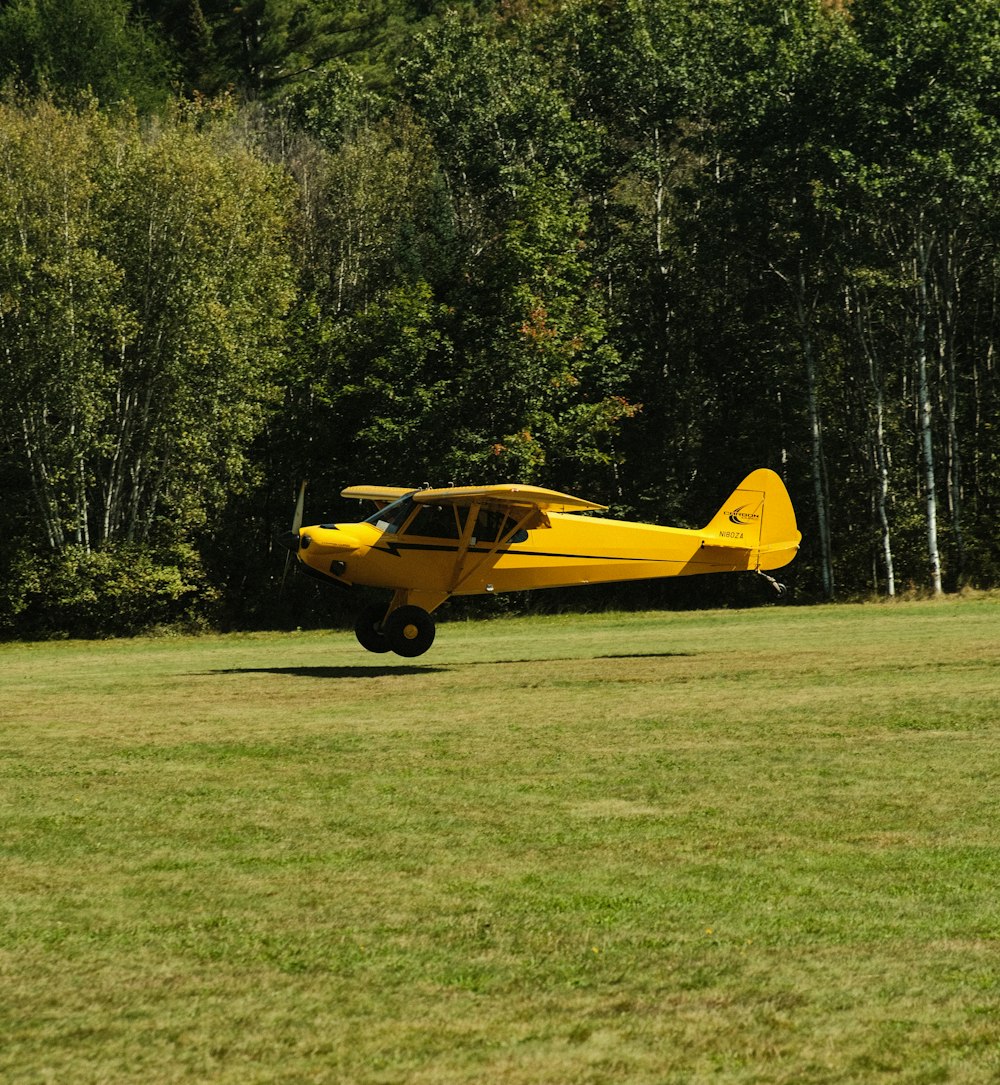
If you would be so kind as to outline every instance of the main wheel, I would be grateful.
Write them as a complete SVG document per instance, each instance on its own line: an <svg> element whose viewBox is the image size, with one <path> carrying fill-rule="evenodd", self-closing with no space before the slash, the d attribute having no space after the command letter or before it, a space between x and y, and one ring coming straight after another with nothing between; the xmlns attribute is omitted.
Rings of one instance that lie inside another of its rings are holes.
<svg viewBox="0 0 1000 1085"><path fill-rule="evenodd" d="M385 610L385 605L370 605L363 610L356 621L355 632L358 642L368 651L381 654L390 652L390 645L382 627Z"/></svg>
<svg viewBox="0 0 1000 1085"><path fill-rule="evenodd" d="M390 613L383 624L383 633L390 649L397 654L404 657L414 657L425 653L431 646L435 637L435 624L429 613L418 606L407 605L398 608Z"/></svg>

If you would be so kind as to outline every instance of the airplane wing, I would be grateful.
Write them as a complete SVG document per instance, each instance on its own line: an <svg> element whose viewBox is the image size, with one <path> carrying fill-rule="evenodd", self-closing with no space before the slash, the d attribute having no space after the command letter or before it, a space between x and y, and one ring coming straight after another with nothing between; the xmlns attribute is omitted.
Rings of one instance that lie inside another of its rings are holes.
<svg viewBox="0 0 1000 1085"><path fill-rule="evenodd" d="M373 501L381 507L394 501L412 492L415 487L398 487L357 485L345 488L341 492L342 497L350 499L366 500Z"/></svg>
<svg viewBox="0 0 1000 1085"><path fill-rule="evenodd" d="M419 504L448 505L467 505L475 501L490 508L536 508L542 511L557 512L579 512L591 510L606 510L606 506L552 490L530 486L513 484L458 487L420 490L413 494L413 500Z"/></svg>

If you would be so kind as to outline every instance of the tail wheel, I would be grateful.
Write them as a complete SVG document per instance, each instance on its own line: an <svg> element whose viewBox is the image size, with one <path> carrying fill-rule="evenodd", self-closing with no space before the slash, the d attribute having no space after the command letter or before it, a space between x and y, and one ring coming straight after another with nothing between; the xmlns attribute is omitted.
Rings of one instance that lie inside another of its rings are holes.
<svg viewBox="0 0 1000 1085"><path fill-rule="evenodd" d="M380 654L390 652L390 645L383 629L383 619L386 609L384 605L370 605L363 610L356 621L355 632L358 642L368 651Z"/></svg>
<svg viewBox="0 0 1000 1085"><path fill-rule="evenodd" d="M435 624L429 613L418 606L406 605L398 608L390 613L383 623L383 634L390 650L403 657L414 657L425 653L431 646L435 637Z"/></svg>

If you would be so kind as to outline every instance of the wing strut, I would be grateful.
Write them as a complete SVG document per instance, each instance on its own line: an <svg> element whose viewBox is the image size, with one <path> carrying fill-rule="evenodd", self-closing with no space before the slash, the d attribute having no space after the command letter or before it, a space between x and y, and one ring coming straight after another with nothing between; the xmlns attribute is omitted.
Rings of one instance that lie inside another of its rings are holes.
<svg viewBox="0 0 1000 1085"><path fill-rule="evenodd" d="M539 513L539 509L533 506L525 508L520 518L510 530L499 535L488 550L484 552L467 569L466 565L472 538L472 531L476 523L481 506L473 502L456 558L455 573L448 592L452 594L483 565L496 554L503 545L507 543ZM545 522L544 514L540 513Z"/></svg>

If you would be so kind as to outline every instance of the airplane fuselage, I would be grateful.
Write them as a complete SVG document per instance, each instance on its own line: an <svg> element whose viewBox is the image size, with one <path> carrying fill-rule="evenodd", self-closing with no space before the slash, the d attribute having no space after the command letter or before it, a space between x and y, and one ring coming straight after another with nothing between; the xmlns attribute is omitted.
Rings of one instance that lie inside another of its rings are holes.
<svg viewBox="0 0 1000 1085"><path fill-rule="evenodd" d="M548 513L548 526L528 531L522 541L500 544L481 542L473 535L463 549L462 540L409 533L391 534L366 521L303 529L310 541L300 552L300 559L316 571L342 583L403 590L418 582L423 590L453 594L472 594L591 584L713 572L779 568L795 555L791 549L752 558L752 551L735 546L722 548L706 540L706 532L570 514ZM734 544L743 531L733 527Z"/></svg>

